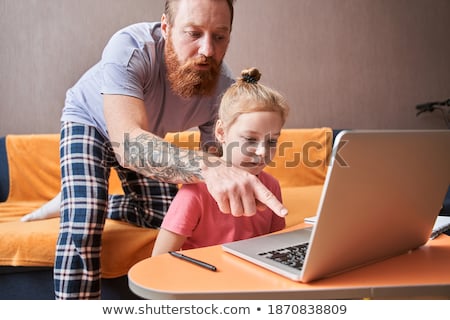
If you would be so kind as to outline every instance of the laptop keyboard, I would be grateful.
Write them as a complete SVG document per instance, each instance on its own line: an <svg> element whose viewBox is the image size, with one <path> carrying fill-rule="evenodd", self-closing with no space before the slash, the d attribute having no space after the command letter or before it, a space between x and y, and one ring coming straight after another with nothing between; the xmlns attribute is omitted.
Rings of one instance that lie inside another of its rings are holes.
<svg viewBox="0 0 450 320"><path fill-rule="evenodd" d="M307 250L309 243L304 243L302 244L288 247L267 252L259 253L260 256L273 260L296 269L301 270L303 266Z"/></svg>

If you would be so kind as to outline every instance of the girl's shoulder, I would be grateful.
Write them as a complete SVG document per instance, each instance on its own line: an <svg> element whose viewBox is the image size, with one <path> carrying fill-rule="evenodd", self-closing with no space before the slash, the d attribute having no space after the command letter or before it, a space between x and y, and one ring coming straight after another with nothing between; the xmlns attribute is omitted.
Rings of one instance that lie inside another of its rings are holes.
<svg viewBox="0 0 450 320"><path fill-rule="evenodd" d="M186 184L179 186L178 194L183 194L184 196L188 196L193 198L196 199L201 199L205 197L211 197L205 183L195 183L193 184Z"/></svg>

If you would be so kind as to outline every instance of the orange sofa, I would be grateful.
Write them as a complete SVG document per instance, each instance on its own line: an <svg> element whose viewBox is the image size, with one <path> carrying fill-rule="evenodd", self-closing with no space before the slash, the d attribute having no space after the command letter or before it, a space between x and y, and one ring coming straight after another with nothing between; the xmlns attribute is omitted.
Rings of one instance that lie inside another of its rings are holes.
<svg viewBox="0 0 450 320"><path fill-rule="evenodd" d="M59 192L60 184L58 134L38 134L36 135L7 135L0 144L0 190L3 195L3 202L0 202L0 292L4 291L2 287L10 276L17 276L18 271L39 270L43 268L51 274L58 231L59 218L29 222L21 222L20 218L52 198ZM313 128L311 129L284 129L280 138L278 152L273 162L265 169L279 179L282 189L283 202L288 209L287 227L303 222L304 217L315 215L327 169L328 160L331 152L333 133L330 128ZM110 279L124 278L132 265L150 255L158 231L154 229L147 229L131 226L126 223L107 219L103 236L102 261L102 275L105 284ZM196 147L199 133L193 130L180 133L167 135L165 139L182 147ZM122 189L116 173L112 171L110 182L110 193L121 193ZM26 299L30 297L17 295L4 296L0 294L0 298L11 298ZM117 299L125 296L112 294L110 298ZM27 281L27 285L34 279L32 275ZM124 290L126 279L121 286L120 290ZM46 299L43 294L36 299ZM50 279L48 288L53 287Z"/></svg>

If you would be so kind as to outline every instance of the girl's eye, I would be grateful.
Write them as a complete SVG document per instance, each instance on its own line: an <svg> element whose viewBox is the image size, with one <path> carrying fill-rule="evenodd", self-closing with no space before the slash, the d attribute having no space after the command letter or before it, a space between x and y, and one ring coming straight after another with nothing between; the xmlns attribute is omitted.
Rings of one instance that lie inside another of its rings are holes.
<svg viewBox="0 0 450 320"><path fill-rule="evenodd" d="M243 139L247 142L252 143L257 143L257 140L255 138L246 137Z"/></svg>
<svg viewBox="0 0 450 320"><path fill-rule="evenodd" d="M276 140L269 140L268 143L270 146L276 146L278 141Z"/></svg>

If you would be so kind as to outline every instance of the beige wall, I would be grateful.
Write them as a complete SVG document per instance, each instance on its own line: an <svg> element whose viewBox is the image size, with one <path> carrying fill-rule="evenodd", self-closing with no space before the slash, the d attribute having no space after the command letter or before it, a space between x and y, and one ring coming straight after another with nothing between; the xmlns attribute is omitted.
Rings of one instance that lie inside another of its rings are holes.
<svg viewBox="0 0 450 320"><path fill-rule="evenodd" d="M446 128L443 119L436 113L416 117L414 106L419 103L450 98L450 0L237 0L232 41L226 60L236 74L244 67L257 66L263 73L262 82L275 87L286 95L293 109L286 127L330 126L336 128ZM90 65L96 62L108 38L119 28L133 22L159 20L164 0L0 0L0 135L11 133L43 133L59 131L59 118L66 91Z"/></svg>

